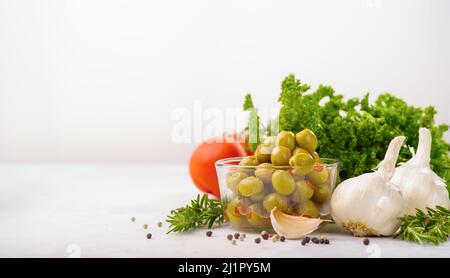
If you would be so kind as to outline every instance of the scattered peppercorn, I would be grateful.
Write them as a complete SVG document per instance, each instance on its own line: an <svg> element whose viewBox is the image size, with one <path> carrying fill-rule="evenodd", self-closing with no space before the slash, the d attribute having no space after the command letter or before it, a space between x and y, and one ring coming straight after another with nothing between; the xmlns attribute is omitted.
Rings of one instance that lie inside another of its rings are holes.
<svg viewBox="0 0 450 278"><path fill-rule="evenodd" d="M162 222L158 222L157 225L158 227L162 227Z"/></svg>
<svg viewBox="0 0 450 278"><path fill-rule="evenodd" d="M367 237L365 240L364 238L363 244L366 245L366 246L370 244L370 241Z"/></svg>
<svg viewBox="0 0 450 278"><path fill-rule="evenodd" d="M144 224L143 227L145 229L149 228L148 227L148 224Z"/></svg>
<svg viewBox="0 0 450 278"><path fill-rule="evenodd" d="M310 237L305 237L306 243L308 243L312 240L311 239Z"/></svg>
<svg viewBox="0 0 450 278"><path fill-rule="evenodd" d="M151 239L152 238L152 234L150 233L149 233L146 235L147 239Z"/></svg>
<svg viewBox="0 0 450 278"><path fill-rule="evenodd" d="M135 222L136 220L135 216L134 218L133 216L131 219L132 222Z"/></svg>
<svg viewBox="0 0 450 278"><path fill-rule="evenodd" d="M325 244L330 244L330 241L327 239L325 239Z"/></svg>
<svg viewBox="0 0 450 278"><path fill-rule="evenodd" d="M256 239L254 240L256 244L260 244L261 243L261 239L259 236L258 238L254 238Z"/></svg>
<svg viewBox="0 0 450 278"><path fill-rule="evenodd" d="M324 244L325 243L325 239L321 238L319 241L320 244Z"/></svg>
<svg viewBox="0 0 450 278"><path fill-rule="evenodd" d="M319 244L320 240L318 238L314 237L310 240L314 243L317 244Z"/></svg>
<svg viewBox="0 0 450 278"><path fill-rule="evenodd" d="M302 246L305 246L308 242L306 239L306 238L302 240L301 243Z"/></svg>
<svg viewBox="0 0 450 278"><path fill-rule="evenodd" d="M268 240L269 236L267 233L265 235L264 233L261 237L265 240Z"/></svg>
<svg viewBox="0 0 450 278"><path fill-rule="evenodd" d="M278 234L277 234L273 236L272 237L272 242L278 242L276 241L280 240L280 238Z"/></svg>
<svg viewBox="0 0 450 278"><path fill-rule="evenodd" d="M234 236L235 239L239 239L240 235L239 233L235 233Z"/></svg>
<svg viewBox="0 0 450 278"><path fill-rule="evenodd" d="M236 245L237 243L236 239L233 239L231 242L232 245Z"/></svg>
<svg viewBox="0 0 450 278"><path fill-rule="evenodd" d="M212 231L207 231L206 234L207 237L211 237L212 235Z"/></svg>
<svg viewBox="0 0 450 278"><path fill-rule="evenodd" d="M283 236L281 236L280 239L281 242L285 242L286 238Z"/></svg>
<svg viewBox="0 0 450 278"><path fill-rule="evenodd" d="M229 234L228 233L227 238L228 240L232 240L233 239L233 235Z"/></svg>

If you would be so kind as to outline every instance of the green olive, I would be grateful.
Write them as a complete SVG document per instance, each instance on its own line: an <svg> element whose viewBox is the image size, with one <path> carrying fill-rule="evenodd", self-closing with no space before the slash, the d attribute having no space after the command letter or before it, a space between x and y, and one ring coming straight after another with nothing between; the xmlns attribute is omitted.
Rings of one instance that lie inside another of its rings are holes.
<svg viewBox="0 0 450 278"><path fill-rule="evenodd" d="M254 154L257 159L259 163L266 163L270 162L271 158L271 147L266 146L263 144L262 144L258 146Z"/></svg>
<svg viewBox="0 0 450 278"><path fill-rule="evenodd" d="M271 155L271 161L274 166L285 166L289 165L289 160L291 156L291 151L286 147L282 146L278 146L274 148Z"/></svg>
<svg viewBox="0 0 450 278"><path fill-rule="evenodd" d="M243 216L242 218L239 212L240 200L236 198L237 199L235 199L228 203L224 214L226 219L234 225L238 226L243 225L245 224L246 220Z"/></svg>
<svg viewBox="0 0 450 278"><path fill-rule="evenodd" d="M316 162L321 163L321 159L318 153L316 152L314 152L311 154Z"/></svg>
<svg viewBox="0 0 450 278"><path fill-rule="evenodd" d="M313 218L317 218L319 215L319 211L316 205L310 200L307 201L298 205L297 210L298 214L302 216Z"/></svg>
<svg viewBox="0 0 450 278"><path fill-rule="evenodd" d="M295 144L295 134L289 131L281 131L278 135L276 139L276 146L282 146L286 147L291 151L293 151L296 145Z"/></svg>
<svg viewBox="0 0 450 278"><path fill-rule="evenodd" d="M270 213L273 209L273 208L277 207L280 211L285 212L288 210L289 206L289 201L287 197L279 194L277 193L271 193L266 196L263 201L263 206L266 211L266 212Z"/></svg>
<svg viewBox="0 0 450 278"><path fill-rule="evenodd" d="M232 173L228 176L227 185L227 187L234 193L236 194L237 190L237 185L240 184L238 183L249 176L246 173L237 171Z"/></svg>
<svg viewBox="0 0 450 278"><path fill-rule="evenodd" d="M312 131L308 129L304 129L304 130L300 132L295 135L296 142L298 146L305 149L311 153L313 153L317 148L318 144L318 140L316 136Z"/></svg>
<svg viewBox="0 0 450 278"><path fill-rule="evenodd" d="M272 179L272 175L275 171L275 170L270 163L261 163L263 164L258 165L255 171L255 176L261 180L266 184L267 184L271 183Z"/></svg>
<svg viewBox="0 0 450 278"><path fill-rule="evenodd" d="M308 180L301 180L297 182L296 183L296 188L294 192L291 196L291 199L296 203L302 203L308 200L310 200L314 193L314 185Z"/></svg>
<svg viewBox="0 0 450 278"><path fill-rule="evenodd" d="M259 202L263 201L263 200L267 194L265 191L265 190L260 191L262 192L252 195L249 197L252 202Z"/></svg>
<svg viewBox="0 0 450 278"><path fill-rule="evenodd" d="M237 218L241 216L240 215L238 211L238 207L240 203L240 201L237 197L236 199L234 199L227 204L226 210L226 214L233 216Z"/></svg>
<svg viewBox="0 0 450 278"><path fill-rule="evenodd" d="M255 227L270 227L270 220L269 216L264 210L261 205L262 204L254 204L250 206L249 205L250 212L247 216L248 223L252 226Z"/></svg>
<svg viewBox="0 0 450 278"><path fill-rule="evenodd" d="M318 163L315 163L314 168L314 170L310 173L308 175L309 179L315 184L320 184L325 183L328 179L329 176L327 168L322 164Z"/></svg>
<svg viewBox="0 0 450 278"><path fill-rule="evenodd" d="M307 150L299 147L296 147L292 153L292 156L294 156L298 153L303 153L310 154Z"/></svg>
<svg viewBox="0 0 450 278"><path fill-rule="evenodd" d="M324 203L330 200L331 196L331 192L330 187L326 184L320 184L316 186L315 187L314 194L312 198L312 200L318 203Z"/></svg>
<svg viewBox="0 0 450 278"><path fill-rule="evenodd" d="M290 195L295 189L295 181L291 174L289 172L282 170L278 170L273 173L272 178L272 184L275 191L283 195Z"/></svg>
<svg viewBox="0 0 450 278"><path fill-rule="evenodd" d="M295 158L294 160L295 156L296 155L294 155L290 157L289 162L288 162L290 166L294 166L295 162Z"/></svg>
<svg viewBox="0 0 450 278"><path fill-rule="evenodd" d="M295 170L295 166L293 169L289 170L290 173L293 177L296 183L297 182L301 180L304 180L306 177L306 175L301 174L297 173L296 168Z"/></svg>
<svg viewBox="0 0 450 278"><path fill-rule="evenodd" d="M301 175L305 175L313 171L314 167L314 161L313 157L309 154L303 153L297 153L296 155L290 158L289 162L291 166L295 166L296 174Z"/></svg>
<svg viewBox="0 0 450 278"><path fill-rule="evenodd" d="M276 141L277 137L275 136L272 136L268 137L265 139L263 144L271 147L275 147L276 143Z"/></svg>
<svg viewBox="0 0 450 278"><path fill-rule="evenodd" d="M259 163L256 157L252 156L247 156L240 161L239 166L255 166L259 165Z"/></svg>
<svg viewBox="0 0 450 278"><path fill-rule="evenodd" d="M255 195L263 191L264 187L264 186L263 182L259 179L255 177L251 176L244 179L238 184L238 191L242 196L249 197L253 195Z"/></svg>

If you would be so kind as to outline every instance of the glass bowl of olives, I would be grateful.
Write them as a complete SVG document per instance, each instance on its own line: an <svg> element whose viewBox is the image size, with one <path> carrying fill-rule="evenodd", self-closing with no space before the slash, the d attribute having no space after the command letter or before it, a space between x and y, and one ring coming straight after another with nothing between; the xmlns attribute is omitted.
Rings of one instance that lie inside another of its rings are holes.
<svg viewBox="0 0 450 278"><path fill-rule="evenodd" d="M276 136L268 137L256 150L253 156L223 159L216 162L216 168L224 210L224 216L233 227L240 230L254 230L271 229L270 213L275 206L281 211L288 214L316 218L330 218L330 198L335 187L338 174L338 160L320 157L316 151L318 144L317 136L311 131L306 129L296 134L288 131L282 131Z"/></svg>

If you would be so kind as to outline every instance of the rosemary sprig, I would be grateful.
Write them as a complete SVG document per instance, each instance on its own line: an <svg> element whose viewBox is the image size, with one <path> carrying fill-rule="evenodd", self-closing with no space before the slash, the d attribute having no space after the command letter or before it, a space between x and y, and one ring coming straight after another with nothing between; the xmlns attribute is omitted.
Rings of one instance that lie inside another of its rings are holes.
<svg viewBox="0 0 450 278"><path fill-rule="evenodd" d="M220 225L224 222L224 218L223 214L221 201L217 199L210 199L207 194L202 195L198 194L197 198L191 201L191 203L183 207L173 210L169 216L168 214L166 222L170 223L169 229L168 233L175 232L183 232L203 226L210 228L215 224Z"/></svg>
<svg viewBox="0 0 450 278"><path fill-rule="evenodd" d="M437 245L446 242L450 234L450 210L437 205L436 209L427 208L426 212L416 208L416 216L408 215L400 218L402 224L394 237L402 237L403 240L414 242L420 244L429 243Z"/></svg>

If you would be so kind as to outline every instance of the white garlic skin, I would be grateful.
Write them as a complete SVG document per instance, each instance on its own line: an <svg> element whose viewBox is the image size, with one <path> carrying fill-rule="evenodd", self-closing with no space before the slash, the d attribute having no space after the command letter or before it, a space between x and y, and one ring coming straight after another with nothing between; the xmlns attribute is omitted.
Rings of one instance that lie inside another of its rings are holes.
<svg viewBox="0 0 450 278"><path fill-rule="evenodd" d="M365 174L346 180L336 187L331 199L332 218L337 224L351 232L356 236L389 236L394 234L400 225L399 217L403 214L403 200L401 194L396 186L390 182L395 170L395 166L400 149L403 144L405 137L399 135L391 141L386 152L384 160L380 164L376 172Z"/></svg>
<svg viewBox="0 0 450 278"><path fill-rule="evenodd" d="M449 209L450 207L449 195L444 183L428 167L424 168L412 167L406 164L398 168L397 168L392 181L393 183L397 184L402 194L405 205L405 209L404 214L411 215L416 215L416 208L425 211L427 207L434 208L438 205Z"/></svg>
<svg viewBox="0 0 450 278"><path fill-rule="evenodd" d="M427 207L434 208L438 205L450 209L450 202L448 193L445 182L438 176L434 173L430 167L430 160L432 137L430 130L422 127L419 131L419 143L417 149L416 155L403 165L397 168L391 181L398 185L404 200L405 206L405 214L416 215L416 208L425 211Z"/></svg>
<svg viewBox="0 0 450 278"><path fill-rule="evenodd" d="M398 218L403 212L403 201L400 192L390 183L386 183L385 178L377 172L362 175L342 182L335 190L331 200L332 218L339 226L344 227L350 222L359 223L366 226L367 230L372 230L372 233L364 234L359 234L359 236L368 236L372 235L379 236L389 236L394 234L400 225Z"/></svg>

